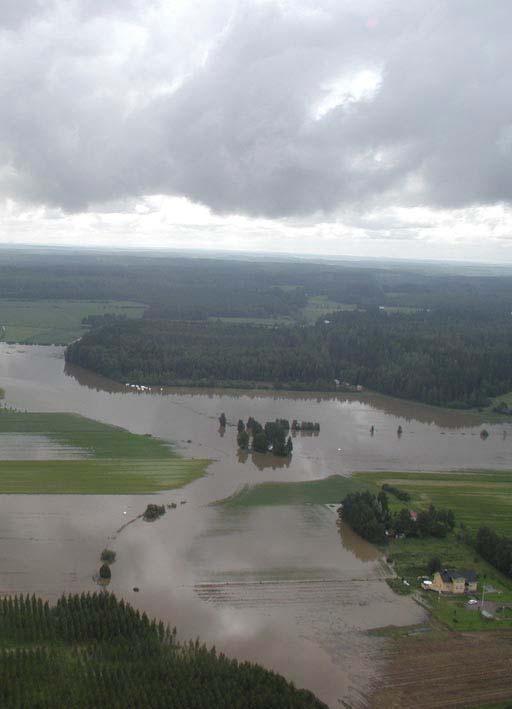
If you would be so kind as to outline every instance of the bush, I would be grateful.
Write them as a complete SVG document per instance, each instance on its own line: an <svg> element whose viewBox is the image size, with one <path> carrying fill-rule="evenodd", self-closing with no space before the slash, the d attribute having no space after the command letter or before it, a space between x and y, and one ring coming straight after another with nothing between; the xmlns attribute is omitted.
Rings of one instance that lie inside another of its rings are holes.
<svg viewBox="0 0 512 709"><path fill-rule="evenodd" d="M109 565L105 563L100 567L99 574L100 578L106 580L110 580L111 578L111 572L110 567Z"/></svg>
<svg viewBox="0 0 512 709"><path fill-rule="evenodd" d="M143 516L144 520L149 521L153 521L157 519L161 516L165 514L165 505L148 504Z"/></svg>
<svg viewBox="0 0 512 709"><path fill-rule="evenodd" d="M112 550L106 548L102 551L101 556L101 561L105 562L109 564L114 563L116 559L116 552Z"/></svg>

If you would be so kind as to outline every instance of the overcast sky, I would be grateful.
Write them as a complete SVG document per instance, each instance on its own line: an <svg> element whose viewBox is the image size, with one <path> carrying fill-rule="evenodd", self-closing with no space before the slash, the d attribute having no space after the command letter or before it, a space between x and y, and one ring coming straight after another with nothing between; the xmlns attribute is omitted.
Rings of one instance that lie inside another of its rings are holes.
<svg viewBox="0 0 512 709"><path fill-rule="evenodd" d="M133 0L2 0L0 18L0 242L187 248L512 261L512 2L505 0Z"/></svg>

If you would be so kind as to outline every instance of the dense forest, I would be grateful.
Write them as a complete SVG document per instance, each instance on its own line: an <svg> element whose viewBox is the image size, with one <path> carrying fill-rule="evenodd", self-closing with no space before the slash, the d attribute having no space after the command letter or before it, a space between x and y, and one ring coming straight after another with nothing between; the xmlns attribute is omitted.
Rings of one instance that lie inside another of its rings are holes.
<svg viewBox="0 0 512 709"><path fill-rule="evenodd" d="M226 383L246 385L251 383L255 386L262 383L324 388L332 385L334 374L326 342L320 344L313 329L288 327L274 329L249 325L233 325L220 322L186 322L151 320L129 320L86 333L80 341L68 347L66 360L123 382L151 384L194 384L211 385Z"/></svg>
<svg viewBox="0 0 512 709"><path fill-rule="evenodd" d="M300 312L310 296L322 296L335 303L356 305L363 308L399 307L437 310L441 308L456 314L463 312L493 317L509 315L512 308L512 272L494 267L461 267L436 264L399 262L330 261L316 262L304 259L191 257L175 255L169 252L139 252L76 250L54 250L47 252L28 249L6 250L0 251L0 299L29 300L53 299L76 300L125 300L141 302L148 306L147 316L153 319L206 319L210 317L270 317L285 316L300 319Z"/></svg>
<svg viewBox="0 0 512 709"><path fill-rule="evenodd" d="M337 312L311 326L266 327L247 324L229 324L221 321L195 322L157 320L119 321L90 332L67 349L67 360L117 380L147 384L229 385L286 387L298 389L334 389L344 384L359 385L391 395L435 404L466 408L486 405L492 397L512 390L512 369L509 362L512 349L511 315L486 317L472 313L453 314L447 311L391 313L377 309L368 309L364 312Z"/></svg>
<svg viewBox="0 0 512 709"><path fill-rule="evenodd" d="M0 706L7 708L36 707L43 709L95 708L122 709L129 707L151 707L155 709L283 709L326 709L325 705L307 691L297 689L280 676L252 663L231 660L198 642L178 643L174 631L138 612L110 593L62 596L54 607L34 596L7 597L0 600Z"/></svg>

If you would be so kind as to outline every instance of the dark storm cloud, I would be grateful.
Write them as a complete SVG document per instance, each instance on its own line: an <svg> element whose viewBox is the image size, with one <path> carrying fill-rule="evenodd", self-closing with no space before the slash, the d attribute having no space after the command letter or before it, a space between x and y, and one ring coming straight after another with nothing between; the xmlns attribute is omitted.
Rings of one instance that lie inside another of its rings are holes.
<svg viewBox="0 0 512 709"><path fill-rule="evenodd" d="M186 11L168 14L168 3L83 0L42 5L9 1L0 32L0 188L3 195L78 211L102 202L155 193L184 195L220 211L269 216L296 216L378 204L423 205L449 207L512 201L512 152L511 5L505 2L472 0L388 2L282 2L258 1L185 3ZM380 79L374 94L357 93L362 71ZM333 86L339 97L325 103Z"/></svg>

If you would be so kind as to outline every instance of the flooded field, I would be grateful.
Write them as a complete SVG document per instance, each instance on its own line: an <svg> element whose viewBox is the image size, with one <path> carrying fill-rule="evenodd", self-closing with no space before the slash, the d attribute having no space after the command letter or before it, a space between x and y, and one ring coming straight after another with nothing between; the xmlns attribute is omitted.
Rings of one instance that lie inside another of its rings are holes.
<svg viewBox="0 0 512 709"><path fill-rule="evenodd" d="M88 457L88 452L80 448L64 444L60 444L48 436L4 433L0 433L0 460L73 460L82 459Z"/></svg>
<svg viewBox="0 0 512 709"><path fill-rule="evenodd" d="M137 392L77 369L65 368L62 348L0 346L0 385L6 390L6 405L33 411L70 411L129 429L136 433L150 433L176 443L182 455L213 459L206 476L181 490L150 496L28 496L18 495L0 496L0 592L34 592L53 599L64 591L94 590L100 552L106 545L117 552L110 588L137 606L176 625L182 638L199 636L221 650L263 663L314 691L334 708L340 699L363 705L379 680L385 639L368 635L365 631L381 626L414 624L424 620L423 610L410 599L393 594L383 579L390 571L375 549L345 529L338 529L334 512L322 505L283 506L234 509L209 505L245 485L268 481L304 481L364 470L442 470L483 467L503 470L511 465L512 435L502 435L508 425L485 425L490 434L486 441L480 438L480 427L471 416L378 397L358 398L265 393L178 391ZM295 435L292 461L236 453L236 426L219 431L218 416L223 411L231 425L251 415L263 422L277 417L320 422L320 435ZM139 518L148 502L178 505L153 524ZM30 455L47 444L43 440L30 442ZM396 436L400 424L404 434Z"/></svg>

